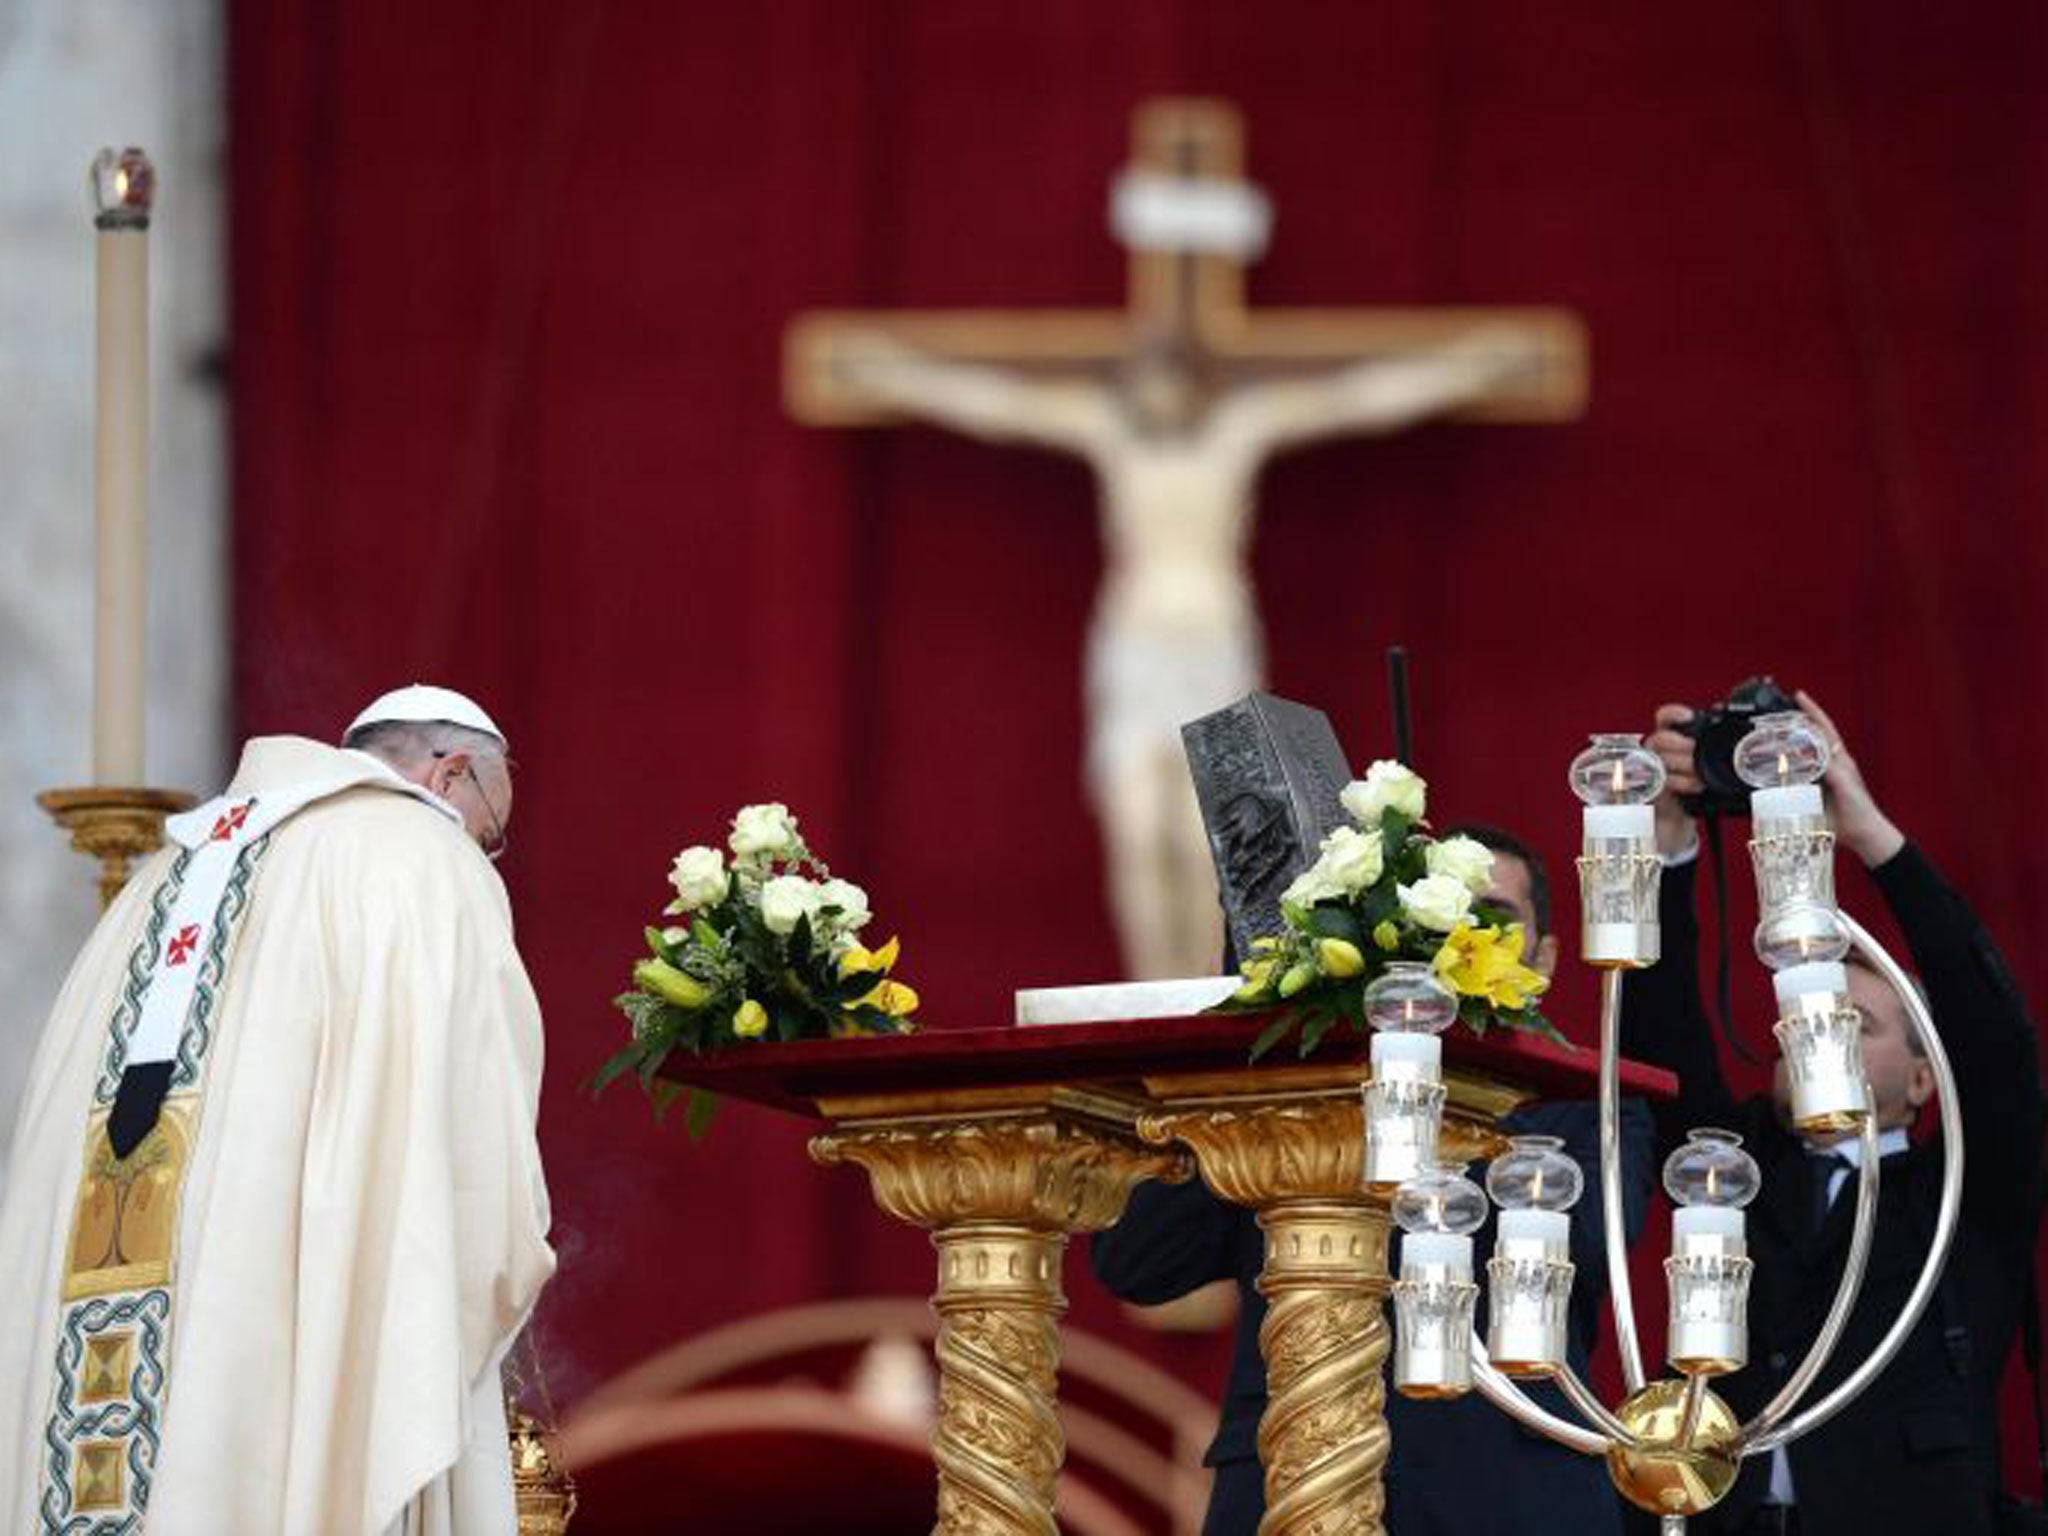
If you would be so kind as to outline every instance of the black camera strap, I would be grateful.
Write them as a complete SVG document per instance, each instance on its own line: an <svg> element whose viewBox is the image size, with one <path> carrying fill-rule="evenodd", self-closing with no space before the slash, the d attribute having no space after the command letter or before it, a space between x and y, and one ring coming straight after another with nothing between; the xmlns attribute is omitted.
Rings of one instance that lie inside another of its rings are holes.
<svg viewBox="0 0 2048 1536"><path fill-rule="evenodd" d="M2020 1327L2020 1346L2029 1381L2029 1401L2033 1420L2037 1465L2042 1475L2044 1491L2048 1491L2048 1410L2044 1410L2042 1373L2043 1339L2040 1292L2035 1258L2030 1252L2025 1266Z"/></svg>
<svg viewBox="0 0 2048 1536"><path fill-rule="evenodd" d="M1758 1065L1758 1058L1742 1042L1733 1027L1730 941L1726 860L1722 829L1723 817L1717 812L1708 808L1701 815L1713 868L1714 901L1717 942L1715 993L1716 1012L1722 1035L1737 1058L1750 1065Z"/></svg>

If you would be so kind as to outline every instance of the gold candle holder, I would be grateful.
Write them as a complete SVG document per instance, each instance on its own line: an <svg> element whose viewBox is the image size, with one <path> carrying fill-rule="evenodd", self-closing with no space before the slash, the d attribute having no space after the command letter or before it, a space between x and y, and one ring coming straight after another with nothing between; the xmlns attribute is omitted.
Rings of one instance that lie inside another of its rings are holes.
<svg viewBox="0 0 2048 1536"><path fill-rule="evenodd" d="M99 889L102 910L110 905L131 876L135 863L162 847L165 819L196 804L192 794L170 790L97 786L48 790L37 796L37 801L70 836L73 849L100 862Z"/></svg>
<svg viewBox="0 0 2048 1536"><path fill-rule="evenodd" d="M531 1415L508 1404L509 1429L519 1536L563 1536L578 1506L574 1481L555 1464L545 1431Z"/></svg>

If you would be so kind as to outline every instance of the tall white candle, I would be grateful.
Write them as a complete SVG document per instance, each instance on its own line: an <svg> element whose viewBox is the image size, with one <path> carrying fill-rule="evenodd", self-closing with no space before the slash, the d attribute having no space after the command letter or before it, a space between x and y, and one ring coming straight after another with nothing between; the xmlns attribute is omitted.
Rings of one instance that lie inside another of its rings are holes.
<svg viewBox="0 0 2048 1536"><path fill-rule="evenodd" d="M1540 1243L1552 1257L1565 1258L1569 1253L1570 1221L1569 1212L1534 1209L1505 1209L1499 1212L1497 1234L1499 1243Z"/></svg>
<svg viewBox="0 0 2048 1536"><path fill-rule="evenodd" d="M148 410L148 224L154 172L140 152L107 152L95 164L94 175L99 204L96 270L96 422L95 445L96 562L94 654L93 778L100 785L135 787L144 783Z"/></svg>
<svg viewBox="0 0 2048 1536"><path fill-rule="evenodd" d="M1848 988L1846 967L1838 962L1818 961L1791 966L1773 976L1774 991L1781 1008L1790 1008L1801 996L1846 993Z"/></svg>
<svg viewBox="0 0 2048 1536"><path fill-rule="evenodd" d="M1750 798L1751 819L1756 822L1805 819L1818 820L1824 816L1822 791L1819 785L1807 784L1753 789Z"/></svg>
<svg viewBox="0 0 2048 1536"><path fill-rule="evenodd" d="M1440 1076L1442 1044L1438 1036L1426 1032L1376 1031L1371 1040L1370 1057L1374 1078L1435 1082Z"/></svg>
<svg viewBox="0 0 2048 1536"><path fill-rule="evenodd" d="M1647 843L1654 840L1654 807L1645 805L1587 805L1583 812L1583 834L1586 839L1625 839Z"/></svg>
<svg viewBox="0 0 2048 1536"><path fill-rule="evenodd" d="M1472 1272L1473 1242L1469 1235L1425 1231L1406 1233L1402 1237L1401 1264L1404 1277L1423 1266L1437 1266L1450 1270L1453 1280L1469 1280Z"/></svg>
<svg viewBox="0 0 2048 1536"><path fill-rule="evenodd" d="M1678 1207L1672 1214L1674 1246L1682 1251L1685 1239L1695 1237L1740 1240L1745 1236L1746 1225L1744 1211L1738 1207L1698 1205Z"/></svg>

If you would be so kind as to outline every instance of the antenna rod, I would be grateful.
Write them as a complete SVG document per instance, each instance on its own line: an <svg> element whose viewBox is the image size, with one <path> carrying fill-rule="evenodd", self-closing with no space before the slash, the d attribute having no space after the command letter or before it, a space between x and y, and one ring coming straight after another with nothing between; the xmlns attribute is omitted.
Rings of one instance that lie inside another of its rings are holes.
<svg viewBox="0 0 2048 1536"><path fill-rule="evenodd" d="M1386 654L1389 684L1389 695L1393 720L1396 759L1413 768L1413 746L1407 652L1402 645L1389 646Z"/></svg>

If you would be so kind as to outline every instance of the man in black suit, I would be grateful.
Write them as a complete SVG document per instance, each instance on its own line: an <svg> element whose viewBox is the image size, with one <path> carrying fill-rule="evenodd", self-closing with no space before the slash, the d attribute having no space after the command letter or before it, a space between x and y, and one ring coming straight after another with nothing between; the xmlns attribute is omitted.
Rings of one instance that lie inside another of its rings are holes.
<svg viewBox="0 0 2048 1536"><path fill-rule="evenodd" d="M1561 1448L1518 1425L1475 1394L1450 1402L1412 1402L1389 1392L1387 1409L1393 1444L1385 1477L1385 1525L1390 1536L1620 1536L1620 1506L1602 1462ZM1268 1395L1258 1336L1266 1305L1254 1286L1263 1262L1263 1240L1252 1211L1218 1200L1198 1179L1179 1186L1140 1185L1120 1222L1093 1239L1090 1256L1096 1274L1118 1297L1141 1304L1165 1303L1217 1279L1237 1282L1240 1311L1220 1428L1205 1458L1216 1474L1203 1536L1253 1536L1265 1508L1256 1437ZM1578 1267L1570 1309L1569 1358L1585 1374L1607 1283L1597 1175L1597 1106L1576 1102L1526 1106L1503 1122L1511 1133L1558 1135L1587 1173L1587 1191L1572 1214L1572 1256ZM1491 828L1456 829L1495 850L1494 885L1484 899L1511 911L1525 930L1525 961L1548 976L1557 962L1547 880L1541 862L1518 841ZM1638 1100L1623 1102L1624 1216L1631 1241L1642 1223L1650 1182L1651 1119ZM1541 1382L1531 1394L1561 1417L1576 1418L1555 1387ZM1482 1258L1491 1244L1491 1220L1475 1245Z"/></svg>
<svg viewBox="0 0 2048 1536"><path fill-rule="evenodd" d="M2044 1111L2032 1024L1996 947L1967 906L1878 807L1832 721L1803 693L1800 704L1828 736L1834 755L1823 786L1839 845L1863 862L1903 931L1956 1075L1968 1150L1961 1221L1942 1285L1899 1357L1850 1408L1776 1455L1748 1459L1730 1496L1693 1526L1711 1536L1864 1536L1876 1530L1966 1536L1992 1532L1998 1491L1997 1387L2023 1300L2039 1215ZM1756 1266L1749 1303L1750 1365L1715 1386L1744 1419L1775 1394L1810 1346L1839 1281L1853 1222L1856 1139L1802 1140L1786 1124L1783 1064L1776 1094L1737 1102L1726 1085L1700 997L1692 826L1677 797L1700 789L1684 705L1660 708L1651 744L1666 762L1669 784L1658 808L1659 843L1668 863L1662 886L1663 963L1628 980L1622 1042L1626 1054L1676 1070L1681 1097L1655 1106L1660 1146L1669 1149L1694 1125L1738 1129L1764 1172L1763 1189L1748 1213L1748 1243ZM1897 1315L1924 1262L1939 1207L1942 1155L1938 1137L1914 1145L1908 1134L1933 1090L1933 1075L1901 1001L1869 968L1850 966L1850 995L1863 1016L1863 1055L1881 1129L1881 1192L1866 1282L1847 1328L1809 1403L1867 1358Z"/></svg>

